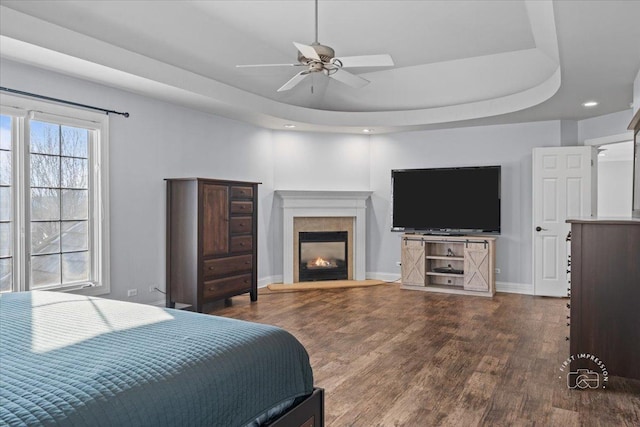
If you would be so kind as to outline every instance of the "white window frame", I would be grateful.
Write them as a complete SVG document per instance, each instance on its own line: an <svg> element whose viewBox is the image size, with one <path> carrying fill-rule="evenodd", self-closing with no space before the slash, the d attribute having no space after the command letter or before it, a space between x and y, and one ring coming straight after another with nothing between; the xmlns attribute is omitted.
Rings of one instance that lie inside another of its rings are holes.
<svg viewBox="0 0 640 427"><path fill-rule="evenodd" d="M90 175L89 179L90 197L89 213L93 227L90 228L89 244L91 256L91 268L93 280L86 283L49 287L39 289L62 291L94 296L108 294L110 289L109 178L109 119L108 115L46 102L3 94L0 98L0 112L14 117L12 133L13 149L13 177L12 184L14 231L14 263L13 267L14 291L30 291L30 223L29 146L29 119L88 129L90 134L89 143Z"/></svg>

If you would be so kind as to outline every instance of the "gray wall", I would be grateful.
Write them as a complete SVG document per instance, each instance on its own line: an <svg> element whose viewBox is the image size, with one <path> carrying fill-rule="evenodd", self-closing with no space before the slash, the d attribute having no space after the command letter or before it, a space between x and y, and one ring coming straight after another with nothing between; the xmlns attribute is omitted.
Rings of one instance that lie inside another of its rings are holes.
<svg viewBox="0 0 640 427"><path fill-rule="evenodd" d="M110 149L111 293L109 298L148 302L162 301L162 295L148 290L150 285L157 284L163 290L165 281L165 187L163 179L169 177L203 176L263 182L260 196L259 227L263 230L268 228L273 180L271 133L267 130L99 85L2 59L0 81L2 86L131 113L130 118L110 116ZM259 258L260 275L272 276L271 265L263 258ZM258 252L265 255L270 251L268 239L260 238ZM126 289L138 288L138 297L126 298Z"/></svg>
<svg viewBox="0 0 640 427"><path fill-rule="evenodd" d="M372 137L371 152L371 189L375 191L372 197L372 209L368 212L369 222L368 271L399 274L399 268L394 264L399 260L400 234L391 232L390 203L390 170L401 168L418 168L452 166L502 165L502 231L497 242L497 266L502 271L495 279L511 288L523 290L530 289L532 284L532 183L531 179L532 157L532 148L540 146L559 146L561 137L560 121L493 126L406 133ZM416 189L425 199L429 199L429 189Z"/></svg>
<svg viewBox="0 0 640 427"><path fill-rule="evenodd" d="M633 89L634 87L633 98L633 111L634 115L639 109L640 111L640 69L635 77Z"/></svg>
<svg viewBox="0 0 640 427"><path fill-rule="evenodd" d="M631 215L632 205L632 192L633 160L619 161L614 161L598 160L598 215L606 217L622 217Z"/></svg>
<svg viewBox="0 0 640 427"><path fill-rule="evenodd" d="M396 168L484 165L503 165L502 232L497 245L498 288L526 292L532 284L531 177L531 149L538 146L559 146L563 141L561 121L400 133L380 136L349 135L272 131L36 68L2 59L0 81L3 86L130 112L130 119L113 116L110 123L111 270L112 288L111 298L148 302L161 301L162 295L147 292L150 284L157 284L164 289L165 247L164 177L201 176L262 182L259 197L259 249L258 272L260 285L282 279L282 216L273 192L278 189L374 190L368 209L368 230L367 271L369 276L392 280L399 277L399 234L390 232L390 170ZM619 118L606 117L581 126L578 122L578 133L595 137L616 128ZM572 124L564 129L564 142L577 131ZM126 298L126 289L138 288L138 297Z"/></svg>

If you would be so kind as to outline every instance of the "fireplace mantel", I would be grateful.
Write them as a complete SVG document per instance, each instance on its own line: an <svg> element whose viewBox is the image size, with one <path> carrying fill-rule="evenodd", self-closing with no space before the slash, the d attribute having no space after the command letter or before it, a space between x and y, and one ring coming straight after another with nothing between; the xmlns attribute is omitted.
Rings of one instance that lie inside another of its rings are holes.
<svg viewBox="0 0 640 427"><path fill-rule="evenodd" d="M308 191L294 190L276 190L275 192L280 198L283 211L283 283L292 284L294 280L294 217L352 217L354 221L353 234L354 250L353 262L354 280L366 280L366 270L366 201L372 193L371 191L332 191L312 190Z"/></svg>

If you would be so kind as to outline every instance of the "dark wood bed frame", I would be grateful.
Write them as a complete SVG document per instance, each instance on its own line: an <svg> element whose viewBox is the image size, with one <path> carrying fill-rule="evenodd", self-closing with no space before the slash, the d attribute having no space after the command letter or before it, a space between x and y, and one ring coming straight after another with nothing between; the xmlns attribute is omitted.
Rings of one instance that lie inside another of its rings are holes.
<svg viewBox="0 0 640 427"><path fill-rule="evenodd" d="M324 427L324 390L320 388L314 388L313 393L301 402L272 422L264 427Z"/></svg>

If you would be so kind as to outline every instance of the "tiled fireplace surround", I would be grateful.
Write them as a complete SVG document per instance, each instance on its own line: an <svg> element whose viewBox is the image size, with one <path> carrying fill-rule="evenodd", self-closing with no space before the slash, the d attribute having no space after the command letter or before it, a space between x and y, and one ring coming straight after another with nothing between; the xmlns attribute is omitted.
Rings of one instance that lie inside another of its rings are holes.
<svg viewBox="0 0 640 427"><path fill-rule="evenodd" d="M368 191L316 191L276 190L276 194L280 197L283 211L283 284L290 284L298 282L298 270L299 266L298 251L298 232L303 231L348 231L348 279L353 280L365 280L366 272L365 264L366 232L366 201L370 196L372 192Z"/></svg>

